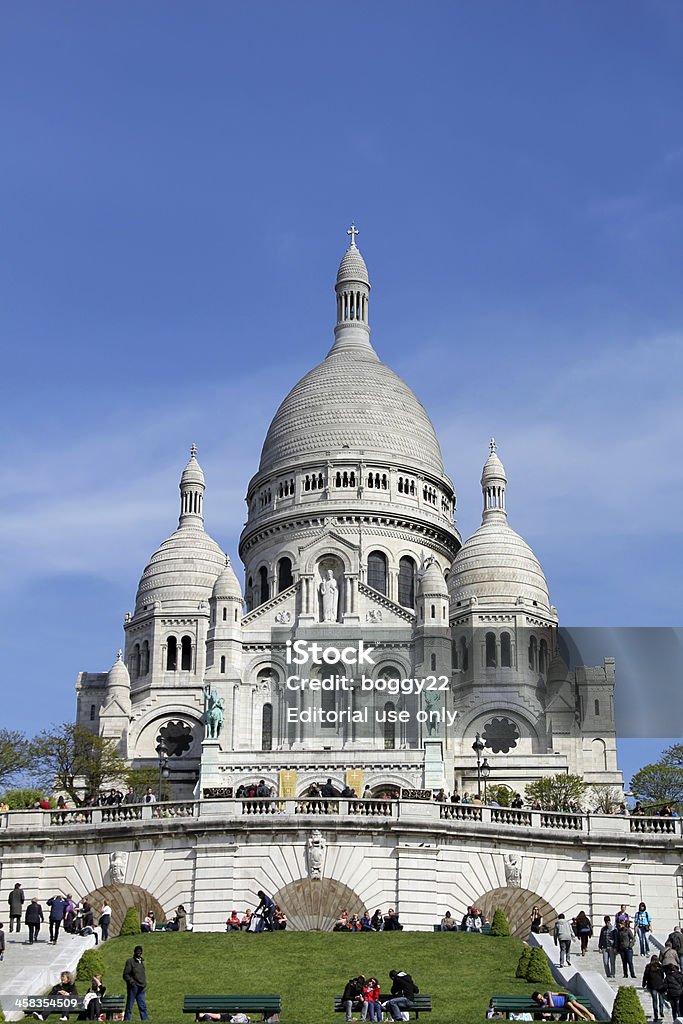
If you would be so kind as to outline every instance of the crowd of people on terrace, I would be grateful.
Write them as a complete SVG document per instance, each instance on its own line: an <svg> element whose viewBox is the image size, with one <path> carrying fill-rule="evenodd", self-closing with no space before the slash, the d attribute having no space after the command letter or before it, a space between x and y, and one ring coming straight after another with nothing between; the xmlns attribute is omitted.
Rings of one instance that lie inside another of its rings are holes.
<svg viewBox="0 0 683 1024"><path fill-rule="evenodd" d="M27 938L24 943L30 945L45 941L56 945L61 932L74 936L83 936L94 935L96 945L99 940L97 927L104 942L107 938L112 911L106 900L96 907L86 899L74 898L71 893L65 894L56 893L46 901L49 933L49 940L39 939L41 928L46 919L46 913L41 902L35 897L26 897L21 882L16 882L10 892L7 900L9 907L9 933L21 934L23 923L26 927Z"/></svg>

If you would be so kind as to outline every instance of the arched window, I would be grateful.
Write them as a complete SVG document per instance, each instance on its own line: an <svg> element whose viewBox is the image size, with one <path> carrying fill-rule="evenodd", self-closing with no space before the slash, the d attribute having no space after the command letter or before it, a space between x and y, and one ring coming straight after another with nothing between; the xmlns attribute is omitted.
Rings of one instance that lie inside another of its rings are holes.
<svg viewBox="0 0 683 1024"><path fill-rule="evenodd" d="M268 572L266 567L262 566L259 570L258 574L259 578L260 596L260 602L261 604L265 602L269 599L269 593Z"/></svg>
<svg viewBox="0 0 683 1024"><path fill-rule="evenodd" d="M436 616L436 608L435 604L431 604L431 617L433 620Z"/></svg>
<svg viewBox="0 0 683 1024"><path fill-rule="evenodd" d="M387 590L387 558L381 551L372 551L368 557L368 585L380 593L386 596Z"/></svg>
<svg viewBox="0 0 683 1024"><path fill-rule="evenodd" d="M466 639L463 635L460 640L460 663L459 667L464 671L468 671L468 648Z"/></svg>
<svg viewBox="0 0 683 1024"><path fill-rule="evenodd" d="M496 635L492 632L487 632L485 639L485 661L486 667L496 667L497 663L496 644Z"/></svg>
<svg viewBox="0 0 683 1024"><path fill-rule="evenodd" d="M235 607L234 612L234 621L237 622L238 620L238 609L239 608Z"/></svg>
<svg viewBox="0 0 683 1024"><path fill-rule="evenodd" d="M335 697L335 692L329 689L321 690L321 711L326 715L336 710ZM321 723L321 729L336 729L336 722L324 719Z"/></svg>
<svg viewBox="0 0 683 1024"><path fill-rule="evenodd" d="M268 751L272 750L273 736L273 708L271 703L263 704L262 718L261 750Z"/></svg>
<svg viewBox="0 0 683 1024"><path fill-rule="evenodd" d="M192 642L190 636L184 635L181 640L181 671L191 671L192 667Z"/></svg>
<svg viewBox="0 0 683 1024"><path fill-rule="evenodd" d="M537 667L538 657L538 647L536 638L532 636L529 642L529 649L528 653L529 657L529 668L533 671L535 671Z"/></svg>
<svg viewBox="0 0 683 1024"><path fill-rule="evenodd" d="M150 666L149 642L145 639L142 646L142 664L141 669L142 675L148 675Z"/></svg>
<svg viewBox="0 0 683 1024"><path fill-rule="evenodd" d="M227 607L224 606L222 610L222 619L224 622L227 621Z"/></svg>
<svg viewBox="0 0 683 1024"><path fill-rule="evenodd" d="M398 600L401 605L408 608L414 608L415 598L415 563L412 558L405 556L399 560L398 591Z"/></svg>
<svg viewBox="0 0 683 1024"><path fill-rule="evenodd" d="M282 557L278 562L278 593L292 586L293 582L292 569L292 563L289 557Z"/></svg>
<svg viewBox="0 0 683 1024"><path fill-rule="evenodd" d="M385 720L383 724L383 733L384 749L391 750L395 749L396 729L394 721L387 720L388 712L395 712L395 706L393 702L387 702L384 706L384 712Z"/></svg>
<svg viewBox="0 0 683 1024"><path fill-rule="evenodd" d="M430 671L435 672L437 665L437 661L436 654L432 653L430 657Z"/></svg>
<svg viewBox="0 0 683 1024"><path fill-rule="evenodd" d="M547 643L545 639L541 639L539 647L539 671L542 675L546 673L548 665L548 654Z"/></svg>
<svg viewBox="0 0 683 1024"><path fill-rule="evenodd" d="M600 715L600 703L599 699L595 699L594 704L594 712L596 717Z"/></svg>
<svg viewBox="0 0 683 1024"><path fill-rule="evenodd" d="M225 674L226 670L226 656L222 655L220 659L220 672Z"/></svg>
<svg viewBox="0 0 683 1024"><path fill-rule="evenodd" d="M141 654L140 643L135 643L131 660L131 670L130 674L132 679L136 679L140 676L141 664Z"/></svg>
<svg viewBox="0 0 683 1024"><path fill-rule="evenodd" d="M177 668L177 640L175 636L169 636L167 639L167 652L166 667L167 671L175 671Z"/></svg>
<svg viewBox="0 0 683 1024"><path fill-rule="evenodd" d="M512 667L511 640L510 634L507 632L503 632L500 637L501 643L501 667Z"/></svg>

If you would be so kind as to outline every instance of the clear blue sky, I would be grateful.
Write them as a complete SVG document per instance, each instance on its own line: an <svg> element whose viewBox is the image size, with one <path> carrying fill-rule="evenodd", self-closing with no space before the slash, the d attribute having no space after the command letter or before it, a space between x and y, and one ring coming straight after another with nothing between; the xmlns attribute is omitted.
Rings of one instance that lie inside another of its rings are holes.
<svg viewBox="0 0 683 1024"><path fill-rule="evenodd" d="M328 350L334 318L333 281L352 217L371 273L373 339L380 355L414 387L433 417L459 498L459 527L466 536L479 523L479 472L493 432L508 471L510 519L540 556L564 625L680 625L682 372L680 267L682 212L683 10L675 0L580 2L282 3L120 2L4 5L0 45L2 233L3 439L0 527L3 721L30 730L73 716L75 673L111 666L145 561L177 523L177 478L194 440L207 476L207 528L236 560L236 541L246 511L242 500L270 418L284 392ZM630 744L624 750L626 774L662 746Z"/></svg>

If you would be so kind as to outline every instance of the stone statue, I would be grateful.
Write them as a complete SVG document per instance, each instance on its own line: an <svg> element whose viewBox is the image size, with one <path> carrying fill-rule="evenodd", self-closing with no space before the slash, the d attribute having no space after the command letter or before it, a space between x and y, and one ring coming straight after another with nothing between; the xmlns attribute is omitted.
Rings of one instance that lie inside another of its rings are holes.
<svg viewBox="0 0 683 1024"><path fill-rule="evenodd" d="M309 877L312 879L321 879L322 877L326 846L326 842L320 830L316 829L310 835L306 845L307 862Z"/></svg>
<svg viewBox="0 0 683 1024"><path fill-rule="evenodd" d="M504 854L503 856L506 884L509 887L521 888L521 875L522 871L521 858L516 854L513 853L509 854Z"/></svg>
<svg viewBox="0 0 683 1024"><path fill-rule="evenodd" d="M218 739L224 722L224 701L208 685L204 687L205 701L205 709L203 717L206 731L206 738L211 739Z"/></svg>
<svg viewBox="0 0 683 1024"><path fill-rule="evenodd" d="M323 621L328 622L337 622L338 594L338 587L332 570L328 569L326 575L320 585L320 591L322 598Z"/></svg>
<svg viewBox="0 0 683 1024"><path fill-rule="evenodd" d="M425 710L427 714L427 718L426 722L428 733L430 736L437 732L439 727L439 721L431 716L433 712L440 713L440 698L439 691L435 690L425 690Z"/></svg>
<svg viewBox="0 0 683 1024"><path fill-rule="evenodd" d="M128 853L121 851L115 851L110 854L110 876L113 883L123 884L125 881L125 877L128 859Z"/></svg>

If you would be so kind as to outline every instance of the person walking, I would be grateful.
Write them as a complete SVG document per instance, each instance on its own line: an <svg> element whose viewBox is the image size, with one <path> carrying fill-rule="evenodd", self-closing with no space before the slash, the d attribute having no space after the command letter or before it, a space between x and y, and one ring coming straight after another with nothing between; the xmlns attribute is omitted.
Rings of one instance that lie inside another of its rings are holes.
<svg viewBox="0 0 683 1024"><path fill-rule="evenodd" d="M585 956L587 949L589 940L593 935L592 925L590 920L582 909L576 917L574 925L575 933L580 942L580 955Z"/></svg>
<svg viewBox="0 0 683 1024"><path fill-rule="evenodd" d="M49 921L49 925L50 943L56 944L62 922L63 921L67 905L66 899L59 895L55 895L47 900L47 904L50 908Z"/></svg>
<svg viewBox="0 0 683 1024"><path fill-rule="evenodd" d="M650 992L653 1008L653 1021L660 1021L664 1019L664 995L666 988L666 978L664 970L657 956L653 955L650 961L645 968L642 981L642 989Z"/></svg>
<svg viewBox="0 0 683 1024"><path fill-rule="evenodd" d="M100 910L99 925L101 929L101 935L102 941L106 941L108 938L108 931L111 920L111 908L107 900L105 900Z"/></svg>
<svg viewBox="0 0 683 1024"><path fill-rule="evenodd" d="M683 974L678 967L673 967L670 971L666 973L666 996L671 1006L672 1016L674 1022L680 1013L683 993Z"/></svg>
<svg viewBox="0 0 683 1024"><path fill-rule="evenodd" d="M10 920L10 925L9 929L10 933L14 930L12 925L15 925L17 935L20 931L21 921L23 910L23 905L25 898L21 883L17 882L14 887L10 892L8 899Z"/></svg>
<svg viewBox="0 0 683 1024"><path fill-rule="evenodd" d="M678 954L668 939L659 955L659 959L662 966L666 973L678 964L680 969Z"/></svg>
<svg viewBox="0 0 683 1024"><path fill-rule="evenodd" d="M633 950L635 943L635 936L627 921L622 919L616 934L616 948L619 953L622 963L624 979L629 976L634 979L636 977L633 963Z"/></svg>
<svg viewBox="0 0 683 1024"><path fill-rule="evenodd" d="M4 960L4 955L5 953L6 943L3 923L0 922L0 962Z"/></svg>
<svg viewBox="0 0 683 1024"><path fill-rule="evenodd" d="M599 935L598 948L602 955L604 970L607 978L615 978L615 973L616 954L615 941L616 938L614 926L612 925L610 915L604 916L604 923Z"/></svg>
<svg viewBox="0 0 683 1024"><path fill-rule="evenodd" d="M571 965L570 953L573 934L571 925L565 918L565 914L559 914L554 930L554 937L555 945L559 946L560 956L559 968L563 968L566 965Z"/></svg>
<svg viewBox="0 0 683 1024"><path fill-rule="evenodd" d="M680 926L675 926L673 930L669 935L666 942L670 942L672 946L676 951L679 957L679 966L683 972L683 933L681 930Z"/></svg>
<svg viewBox="0 0 683 1024"><path fill-rule="evenodd" d="M25 914L25 922L28 927L28 943L33 944L38 941L38 936L41 924L44 920L43 910L37 899L33 898L28 905Z"/></svg>
<svg viewBox="0 0 683 1024"><path fill-rule="evenodd" d="M135 946L133 956L126 961L122 977L127 987L127 997L123 1021L130 1021L133 1007L137 1003L141 1020L149 1020L146 1002L146 989L147 985L146 974L143 956L143 950L141 946Z"/></svg>
<svg viewBox="0 0 683 1024"><path fill-rule="evenodd" d="M652 927L652 920L644 902L641 902L634 917L634 924L637 930L639 941L640 955L644 956L650 954L649 940L648 935Z"/></svg>
<svg viewBox="0 0 683 1024"><path fill-rule="evenodd" d="M403 1020L402 1012L410 1010L413 1006L415 995L419 993L419 989L409 973L393 970L388 973L392 980L391 997L383 1003L383 1009L390 1014L391 1019L395 1021Z"/></svg>

